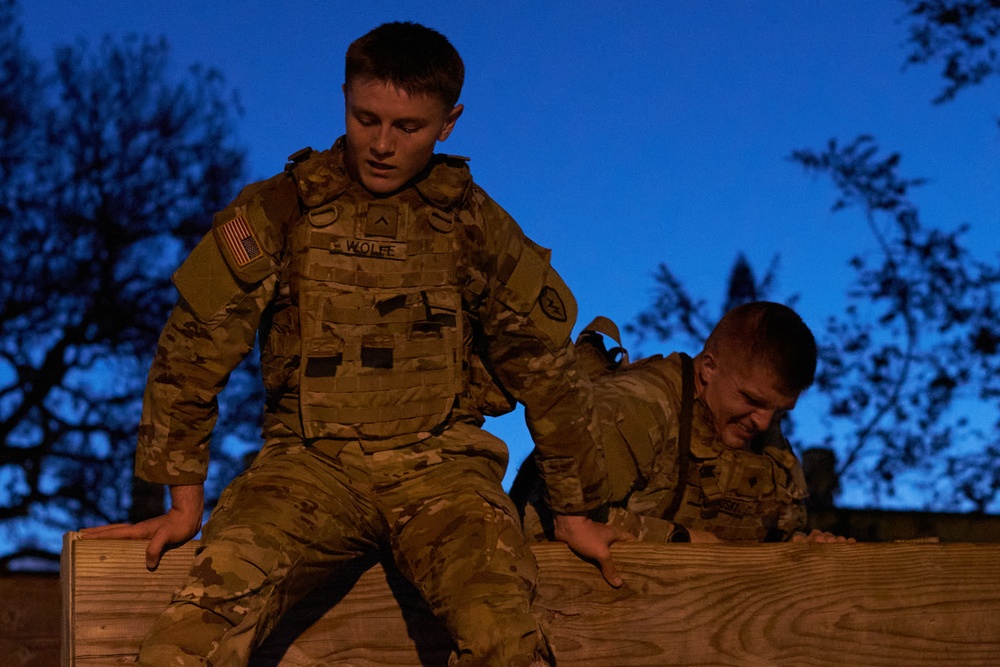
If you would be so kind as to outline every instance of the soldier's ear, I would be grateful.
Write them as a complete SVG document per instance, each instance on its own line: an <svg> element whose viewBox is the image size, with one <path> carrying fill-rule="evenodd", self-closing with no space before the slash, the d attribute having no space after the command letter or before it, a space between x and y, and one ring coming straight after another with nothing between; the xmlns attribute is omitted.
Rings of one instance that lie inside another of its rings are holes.
<svg viewBox="0 0 1000 667"><path fill-rule="evenodd" d="M464 110L464 105L458 103L451 111L446 114L444 123L441 131L438 136L438 141L445 141L450 135L458 119Z"/></svg>
<svg viewBox="0 0 1000 667"><path fill-rule="evenodd" d="M699 383L703 386L707 385L712 378L718 373L719 368L717 358L710 352L703 351L697 358L696 370L698 377Z"/></svg>

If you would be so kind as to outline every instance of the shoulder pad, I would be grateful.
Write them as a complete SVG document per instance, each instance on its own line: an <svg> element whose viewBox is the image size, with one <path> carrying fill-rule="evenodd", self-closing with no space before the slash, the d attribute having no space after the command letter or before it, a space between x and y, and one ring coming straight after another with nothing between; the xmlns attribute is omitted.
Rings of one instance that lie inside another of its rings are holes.
<svg viewBox="0 0 1000 667"><path fill-rule="evenodd" d="M288 156L287 160L290 164L286 165L286 170L290 170L294 165L303 161L310 157L314 150L310 147L305 147L295 152Z"/></svg>
<svg viewBox="0 0 1000 667"><path fill-rule="evenodd" d="M217 324L224 318L227 305L238 302L244 294L244 290L229 267L228 258L223 255L214 235L210 232L199 243L180 267L172 274L172 279L181 296L187 303L199 321L211 325Z"/></svg>
<svg viewBox="0 0 1000 667"><path fill-rule="evenodd" d="M496 296L498 300L512 310L526 316L531 323L547 336L550 349L561 346L568 341L577 316L577 305L572 293L559 275L549 264L550 251L525 239L520 255L508 270L504 270Z"/></svg>
<svg viewBox="0 0 1000 667"><path fill-rule="evenodd" d="M774 426L755 437L751 444L751 450L764 454L786 469L791 469L799 464L798 459L787 440L781 432L780 426Z"/></svg>
<svg viewBox="0 0 1000 667"><path fill-rule="evenodd" d="M468 158L438 154L433 157L426 177L416 182L414 186L426 202L440 209L448 210L464 200L472 180L471 175L467 162Z"/></svg>
<svg viewBox="0 0 1000 667"><path fill-rule="evenodd" d="M693 458L700 460L706 460L718 458L724 451L722 443L715 438L707 438L699 437L697 432L693 430L690 446L690 453Z"/></svg>
<svg viewBox="0 0 1000 667"><path fill-rule="evenodd" d="M678 401L678 405L681 400L683 388L683 373L679 353L675 352L666 357L661 354L656 354L633 361L626 367L627 371L654 374L669 387L672 392L671 397Z"/></svg>
<svg viewBox="0 0 1000 667"><path fill-rule="evenodd" d="M348 189L352 183L343 162L343 142L339 139L330 150L319 152L310 150L307 154L300 156L297 162L294 158L303 151L293 154L289 167L297 186L303 205L307 208L314 208L335 198Z"/></svg>
<svg viewBox="0 0 1000 667"><path fill-rule="evenodd" d="M228 207L216 214L213 219L212 232L218 252L237 279L246 284L255 284L273 272L273 266L283 247L283 229L290 219L298 216L298 200L294 184L287 174L283 172L276 176L247 186Z"/></svg>

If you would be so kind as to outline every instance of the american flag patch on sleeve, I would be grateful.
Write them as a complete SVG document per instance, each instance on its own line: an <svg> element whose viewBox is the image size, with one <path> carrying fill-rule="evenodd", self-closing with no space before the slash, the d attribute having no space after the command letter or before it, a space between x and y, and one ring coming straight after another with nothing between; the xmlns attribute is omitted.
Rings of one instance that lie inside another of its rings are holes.
<svg viewBox="0 0 1000 667"><path fill-rule="evenodd" d="M219 227L218 231L228 250L238 267L244 266L258 257L262 254L259 243L250 226L243 215L239 215L233 219Z"/></svg>

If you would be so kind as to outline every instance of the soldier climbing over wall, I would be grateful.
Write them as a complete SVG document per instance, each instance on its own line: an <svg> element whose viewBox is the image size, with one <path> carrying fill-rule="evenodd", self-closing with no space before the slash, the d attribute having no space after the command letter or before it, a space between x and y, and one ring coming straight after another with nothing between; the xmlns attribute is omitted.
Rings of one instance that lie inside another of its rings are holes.
<svg viewBox="0 0 1000 667"><path fill-rule="evenodd" d="M578 357L593 378L595 406L593 427L604 453L611 493L605 512L608 524L625 530L640 540L654 542L772 541L805 540L821 542L849 540L819 531L804 534L806 484L799 461L779 429L781 417L794 408L801 393L813 382L818 354L812 333L798 315L783 304L756 302L732 308L718 323L699 354L692 359L683 353L653 356L630 363L618 339L617 326L601 317L581 334L577 342ZM525 531L531 540L553 539L553 516L530 460L519 472L510 491L522 514ZM603 334L620 345L607 351Z"/></svg>
<svg viewBox="0 0 1000 667"><path fill-rule="evenodd" d="M549 252L529 240L512 218L472 180L465 158L433 154L437 142L447 140L464 108L458 101L464 77L463 60L443 35L412 22L382 25L350 44L343 83L347 132L326 151L297 151L283 173L248 187L214 219L213 228L173 276L181 297L162 333L146 386L135 470L142 479L169 485L173 505L167 515L144 522L83 530L84 538L148 538L147 564L154 568L164 547L192 539L201 526L209 440L217 414L216 395L259 337L265 397L262 449L250 467L227 488L207 523L190 575L141 646L142 665L243 665L286 610L351 558L386 550L444 623L457 644L452 664L510 666L548 663L552 656L530 608L537 569L511 501L500 486L509 455L503 442L481 429L485 417L509 411L520 400L537 447L536 460L554 518L554 536L598 563L610 584L620 585L608 547L628 535L589 516L608 499L601 453L589 432L591 394L569 337L577 313L572 294L549 263Z"/></svg>

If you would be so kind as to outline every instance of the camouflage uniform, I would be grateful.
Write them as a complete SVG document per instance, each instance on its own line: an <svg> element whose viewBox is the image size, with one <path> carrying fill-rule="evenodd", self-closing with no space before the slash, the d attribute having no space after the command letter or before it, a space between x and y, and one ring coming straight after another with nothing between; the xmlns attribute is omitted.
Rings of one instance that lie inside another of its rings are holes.
<svg viewBox="0 0 1000 667"><path fill-rule="evenodd" d="M717 436L705 404L693 400L689 454L682 456L678 446L682 400L682 357L676 353L666 358L656 355L594 379L594 428L605 458L611 495L608 523L617 524L644 541L670 541L677 526L714 533L720 539L734 541L785 541L805 526L805 481L799 462L777 426L755 437L745 449L727 448ZM551 516L528 466L523 466L512 492L523 515L524 529L530 540L551 539Z"/></svg>
<svg viewBox="0 0 1000 667"><path fill-rule="evenodd" d="M297 153L285 173L249 187L215 218L212 230L173 277L182 296L162 335L146 389L136 468L142 479L165 484L200 484L205 479L209 436L216 418L216 394L259 335L266 399L262 450L251 467L230 485L204 529L201 547L189 578L142 646L141 663L242 665L285 610L347 560L385 548L451 631L457 646L454 664L528 665L549 655L530 608L536 565L521 533L516 511L500 484L508 461L504 443L480 429L485 417L509 411L520 400L540 452L539 465L557 511L583 514L605 501L606 487L600 452L589 436L590 386L568 337L575 318L573 297L548 263L548 252L527 239L513 220L472 181L464 160L437 155L411 186L390 197L375 198L346 175L341 138L330 151Z"/></svg>

